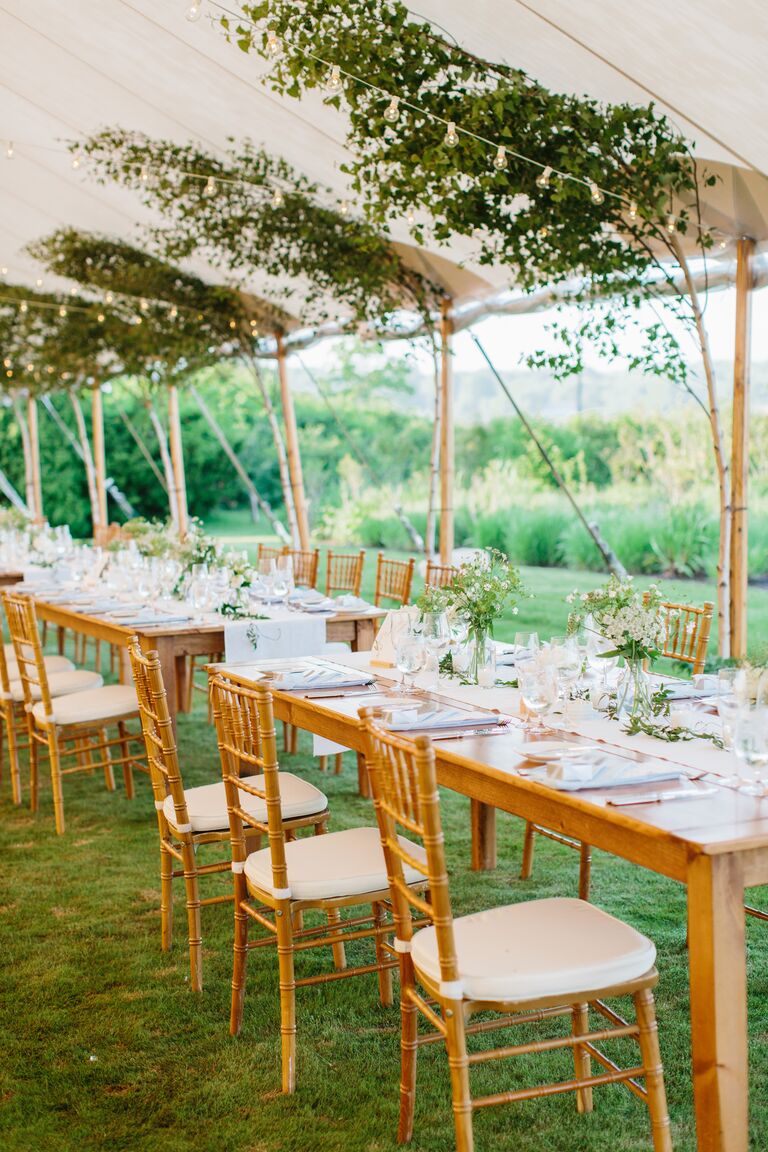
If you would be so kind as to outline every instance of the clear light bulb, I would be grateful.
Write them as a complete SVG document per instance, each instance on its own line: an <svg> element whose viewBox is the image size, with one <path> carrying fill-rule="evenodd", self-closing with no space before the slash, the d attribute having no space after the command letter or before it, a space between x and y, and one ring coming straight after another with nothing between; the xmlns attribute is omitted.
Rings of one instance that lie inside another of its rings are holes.
<svg viewBox="0 0 768 1152"><path fill-rule="evenodd" d="M141 325L142 323L142 317L137 315L134 319L134 324L137 325Z"/></svg>
<svg viewBox="0 0 768 1152"><path fill-rule="evenodd" d="M217 189L216 182L213 176L209 176L203 188L203 195L207 197L215 195Z"/></svg>
<svg viewBox="0 0 768 1152"><path fill-rule="evenodd" d="M271 200L271 203L274 208L279 208L283 206L284 202L284 195L280 188L276 188L273 193Z"/></svg>
<svg viewBox="0 0 768 1152"><path fill-rule="evenodd" d="M26 301L22 301L20 305L20 312L25 313L26 313L28 309L28 305Z"/></svg>
<svg viewBox="0 0 768 1152"><path fill-rule="evenodd" d="M342 88L342 80L340 67L334 64L331 68L330 75L327 82L327 89L331 92L339 92Z"/></svg>
<svg viewBox="0 0 768 1152"><path fill-rule="evenodd" d="M34 370L34 366L31 362L26 365L26 371L31 374Z"/></svg>
<svg viewBox="0 0 768 1152"><path fill-rule="evenodd" d="M393 124L397 122L400 116L399 103L399 97L393 96L383 114L384 119L389 123Z"/></svg>
<svg viewBox="0 0 768 1152"><path fill-rule="evenodd" d="M493 166L498 171L502 171L507 168L508 163L506 155L506 150L503 145L499 145L497 152L493 160Z"/></svg>
<svg viewBox="0 0 768 1152"><path fill-rule="evenodd" d="M229 322L229 326L231 330L232 330L236 329L237 325L237 323L235 319L231 319Z"/></svg>
<svg viewBox="0 0 768 1152"><path fill-rule="evenodd" d="M65 318L67 314L67 310L65 306L61 306L59 309L58 313L61 318Z"/></svg>
<svg viewBox="0 0 768 1152"><path fill-rule="evenodd" d="M35 283L37 288L41 288L43 284L43 282L42 278L37 278Z"/></svg>
<svg viewBox="0 0 768 1152"><path fill-rule="evenodd" d="M3 276L7 275L8 271L8 267L4 265L0 268L0 275L4 275Z"/></svg>
<svg viewBox="0 0 768 1152"><path fill-rule="evenodd" d="M186 13L186 19L191 22L195 22L199 20L202 14L203 4L203 0L193 0L193 2L187 10Z"/></svg>
<svg viewBox="0 0 768 1152"><path fill-rule="evenodd" d="M726 248L727 246L727 242L725 239L721 240L719 244L719 248L722 250Z"/></svg>
<svg viewBox="0 0 768 1152"><path fill-rule="evenodd" d="M552 174L552 167L547 164L536 178L536 185L541 189L545 189L549 188Z"/></svg>
<svg viewBox="0 0 768 1152"><path fill-rule="evenodd" d="M589 187L591 200L594 205L601 205L604 201L605 197L603 192L595 182L590 182Z"/></svg>
<svg viewBox="0 0 768 1152"><path fill-rule="evenodd" d="M666 221L666 227L667 231L671 234L676 231L676 218L674 214L669 214Z"/></svg>
<svg viewBox="0 0 768 1152"><path fill-rule="evenodd" d="M147 299L143 298L140 301L140 307L142 311L147 312L149 305Z"/></svg>
<svg viewBox="0 0 768 1152"><path fill-rule="evenodd" d="M415 212L413 207L409 207L406 214L406 221L409 226L412 226L415 222Z"/></svg>
<svg viewBox="0 0 768 1152"><path fill-rule="evenodd" d="M345 199L341 201L339 209L340 215L343 217L347 217L349 212L349 206L348 201Z"/></svg>
<svg viewBox="0 0 768 1152"><path fill-rule="evenodd" d="M140 172L140 179L142 183L147 183L149 179L149 171L146 165L142 165Z"/></svg>
<svg viewBox="0 0 768 1152"><path fill-rule="evenodd" d="M9 159L13 159L15 154L14 145L13 141L8 141L6 149L6 157Z"/></svg>
<svg viewBox="0 0 768 1152"><path fill-rule="evenodd" d="M100 324L105 322L105 317L104 313L99 313L97 316L97 320Z"/></svg>
<svg viewBox="0 0 768 1152"><path fill-rule="evenodd" d="M549 234L549 230L546 226L542 226L538 231L537 235L542 239L546 238Z"/></svg>
<svg viewBox="0 0 768 1152"><path fill-rule="evenodd" d="M112 303L114 299L113 293L110 291L108 291L105 296L105 301L108 305Z"/></svg>
<svg viewBox="0 0 768 1152"><path fill-rule="evenodd" d="M176 306L172 306L169 312L169 318L173 320L177 317L178 313Z"/></svg>
<svg viewBox="0 0 768 1152"><path fill-rule="evenodd" d="M638 206L636 200L631 200L629 207L629 216L630 220L634 222L637 218L638 212Z"/></svg>
<svg viewBox="0 0 768 1152"><path fill-rule="evenodd" d="M81 159L79 154L75 153L72 158L71 165L74 170L80 169L81 164Z"/></svg>
<svg viewBox="0 0 768 1152"><path fill-rule="evenodd" d="M459 141L458 133L454 122L449 122L447 126L444 142L446 146L452 148L458 145Z"/></svg>
<svg viewBox="0 0 768 1152"><path fill-rule="evenodd" d="M282 44L274 28L269 28L267 32L266 51L268 56L275 59L282 53Z"/></svg>
<svg viewBox="0 0 768 1152"><path fill-rule="evenodd" d="M5 367L7 368L11 367L12 361L8 358L6 357L3 362Z"/></svg>

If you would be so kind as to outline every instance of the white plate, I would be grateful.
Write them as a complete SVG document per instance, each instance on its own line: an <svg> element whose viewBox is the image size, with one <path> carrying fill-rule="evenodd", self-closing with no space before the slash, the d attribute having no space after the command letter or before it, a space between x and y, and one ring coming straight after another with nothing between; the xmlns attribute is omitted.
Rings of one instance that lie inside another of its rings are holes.
<svg viewBox="0 0 768 1152"><path fill-rule="evenodd" d="M540 763L544 764L557 761L567 757L575 757L594 750L594 745L580 745L571 741L553 740L541 740L539 741L529 741L515 746L515 751L525 758L535 763Z"/></svg>

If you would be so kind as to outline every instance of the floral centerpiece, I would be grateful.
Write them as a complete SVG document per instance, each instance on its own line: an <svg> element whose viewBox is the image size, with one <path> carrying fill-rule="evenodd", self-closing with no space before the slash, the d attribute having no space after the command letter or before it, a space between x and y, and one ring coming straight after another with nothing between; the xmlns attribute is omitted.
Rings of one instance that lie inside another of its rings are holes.
<svg viewBox="0 0 768 1152"><path fill-rule="evenodd" d="M568 632L573 633L581 627L588 627L607 642L607 648L599 654L606 658L623 657L626 667L617 692L617 710L620 715L650 714L652 709L650 688L644 664L657 658L663 650L665 626L661 608L662 600L658 587L653 583L645 592L638 591L630 577L622 580L612 574L605 586L580 595L576 591L565 598L569 604L577 604L568 617Z"/></svg>
<svg viewBox="0 0 768 1152"><path fill-rule="evenodd" d="M526 593L519 571L512 565L504 554L493 548L476 555L461 566L451 582L444 590L448 605L454 610L455 614L466 622L469 642L473 650L468 673L471 680L477 681L478 660L482 658L487 641L492 637L494 625L505 609L510 608L513 614L518 613L517 600Z"/></svg>

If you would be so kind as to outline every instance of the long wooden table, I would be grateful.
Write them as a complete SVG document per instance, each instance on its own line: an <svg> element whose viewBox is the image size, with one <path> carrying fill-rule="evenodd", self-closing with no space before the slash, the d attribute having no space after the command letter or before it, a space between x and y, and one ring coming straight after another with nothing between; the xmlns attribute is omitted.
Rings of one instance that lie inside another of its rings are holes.
<svg viewBox="0 0 768 1152"><path fill-rule="evenodd" d="M152 626L126 625L98 616L92 616L33 597L38 618L60 629L59 642L62 648L65 631L70 630L126 650L132 636L138 635L143 651L157 650L160 660L172 718L187 709L189 657L211 655L224 651L224 623L184 624ZM371 612L340 612L326 619L327 638L329 642L347 642L355 652L368 651L372 646L377 627L386 611ZM125 661L121 659L121 679L129 680L130 676Z"/></svg>
<svg viewBox="0 0 768 1152"><path fill-rule="evenodd" d="M768 882L768 802L722 787L712 797L622 808L606 806L606 799L616 791L563 792L519 774L520 759L512 749L520 737L519 724L504 734L435 743L439 782L472 800L473 862L487 862L496 808L543 825L687 885L693 1082L699 1152L748 1152L748 1063L744 889ZM309 700L300 692L274 692L277 718L361 752L363 743L357 710L367 702L365 696L319 699L315 688ZM222 666L233 679L252 685L253 673L235 666ZM648 785L635 785L636 792L648 792Z"/></svg>

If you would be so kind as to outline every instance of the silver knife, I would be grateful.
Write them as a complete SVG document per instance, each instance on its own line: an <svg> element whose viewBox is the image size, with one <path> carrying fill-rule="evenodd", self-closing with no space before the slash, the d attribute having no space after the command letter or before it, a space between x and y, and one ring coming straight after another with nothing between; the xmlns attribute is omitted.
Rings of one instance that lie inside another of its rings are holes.
<svg viewBox="0 0 768 1152"><path fill-rule="evenodd" d="M718 793L718 787L710 787L693 790L670 790L647 793L638 796L614 799L610 798L606 800L606 804L612 806L629 806L656 803L673 800L687 800L704 798Z"/></svg>
<svg viewBox="0 0 768 1152"><path fill-rule="evenodd" d="M491 735L500 734L509 730L507 725L496 725L492 727L469 729L444 735L436 735L431 738L439 741L461 739L468 737ZM425 730L429 736L429 730Z"/></svg>

